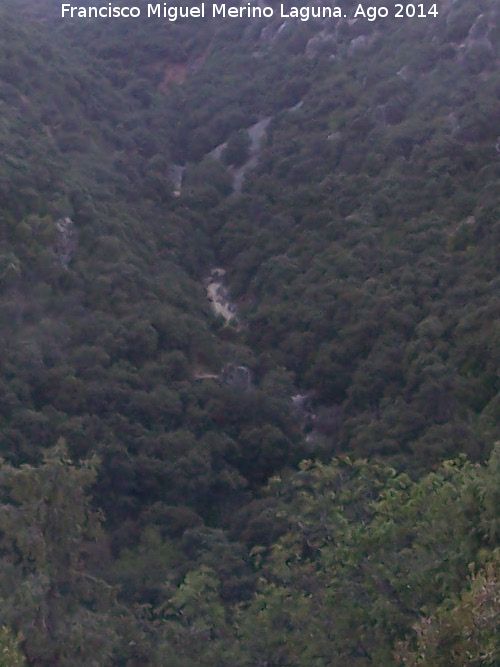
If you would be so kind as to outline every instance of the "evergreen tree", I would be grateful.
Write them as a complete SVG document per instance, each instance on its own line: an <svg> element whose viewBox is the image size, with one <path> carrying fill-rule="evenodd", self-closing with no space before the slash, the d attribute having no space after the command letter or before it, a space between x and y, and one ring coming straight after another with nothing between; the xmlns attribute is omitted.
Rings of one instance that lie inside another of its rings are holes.
<svg viewBox="0 0 500 667"><path fill-rule="evenodd" d="M92 563L102 546L102 516L91 507L86 491L95 481L97 460L92 460L76 465L69 459L65 442L59 441L57 445L45 452L43 462L38 466L24 464L18 469L4 462L0 466L0 490L2 502L0 509L0 598L0 622L7 624L23 635L25 652L31 665L88 665L98 656L100 664L108 664L117 638L111 619L111 610L115 607L115 591L92 572Z"/></svg>

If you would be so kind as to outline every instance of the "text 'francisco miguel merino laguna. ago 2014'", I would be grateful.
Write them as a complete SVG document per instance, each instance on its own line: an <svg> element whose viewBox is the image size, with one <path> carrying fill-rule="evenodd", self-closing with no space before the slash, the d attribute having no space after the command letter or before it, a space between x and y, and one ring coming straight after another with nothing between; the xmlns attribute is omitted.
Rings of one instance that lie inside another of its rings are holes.
<svg viewBox="0 0 500 667"><path fill-rule="evenodd" d="M76 6L68 4L61 4L61 18L137 18L142 15L148 18L162 18L175 21L181 18L203 18L207 17L220 18L272 18L276 16L283 18L297 18L304 21L314 18L342 18L344 15L340 7L328 7L290 6L280 5L280 13L271 7L267 6L258 6L250 2L238 7L214 3L205 7L205 2L195 6L187 5L174 5L167 3L148 4L146 8L141 8L137 6L115 6L110 3L99 6Z"/></svg>

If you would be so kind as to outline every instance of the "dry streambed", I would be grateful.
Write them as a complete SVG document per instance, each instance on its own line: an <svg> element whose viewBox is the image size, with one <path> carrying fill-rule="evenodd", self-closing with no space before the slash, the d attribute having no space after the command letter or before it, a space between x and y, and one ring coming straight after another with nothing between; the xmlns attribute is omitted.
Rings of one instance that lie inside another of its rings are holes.
<svg viewBox="0 0 500 667"><path fill-rule="evenodd" d="M232 321L237 323L236 308L229 296L229 292L223 281L225 274L225 269L218 267L212 270L209 277L205 279L205 285L207 297L211 303L213 310L216 315L220 315L224 318L226 326Z"/></svg>

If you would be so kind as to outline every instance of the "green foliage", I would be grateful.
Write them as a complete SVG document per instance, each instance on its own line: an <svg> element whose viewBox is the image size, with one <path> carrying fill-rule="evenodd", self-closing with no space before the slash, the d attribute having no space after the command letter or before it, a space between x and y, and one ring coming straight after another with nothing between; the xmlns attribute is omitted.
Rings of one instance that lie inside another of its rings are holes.
<svg viewBox="0 0 500 667"><path fill-rule="evenodd" d="M237 622L243 647L275 664L397 664L449 664L451 654L455 664L484 664L495 664L498 605L497 551L488 550L479 526L486 513L481 496L494 488L489 476L495 472L496 452L483 469L460 460L449 462L417 483L387 467L362 461L338 460L325 465L305 461L298 472L284 479L272 478L267 492L277 499L276 515L285 520L289 527L260 562L259 589L250 603L241 610ZM473 562L482 568L470 582L466 579ZM411 631L411 639L401 643L401 638ZM391 651L397 645L396 659ZM415 619L424 616L415 627Z"/></svg>
<svg viewBox="0 0 500 667"><path fill-rule="evenodd" d="M31 664L87 664L89 659L99 651L102 660L108 662L117 637L110 626L110 611L113 605L114 591L110 586L89 574L87 561L95 552L101 536L101 516L91 509L84 492L95 480L95 462L87 462L76 468L68 458L65 444L61 441L47 452L43 464L37 467L26 465L15 468L3 462L0 472L0 484L2 491L1 525L2 537L1 617L25 637L24 649Z"/></svg>
<svg viewBox="0 0 500 667"><path fill-rule="evenodd" d="M250 139L248 132L242 130L233 134L229 139L225 148L222 154L222 159L226 165L238 167L245 163L249 157Z"/></svg>
<svg viewBox="0 0 500 667"><path fill-rule="evenodd" d="M493 0L449 3L435 20L310 22L234 21L61 20L54 2L2 1L0 27L0 241L0 292L2 347L0 354L1 505L0 644L6 664L199 665L366 665L498 664L499 452L490 445L499 437L498 162L498 20ZM238 325L227 327L211 313L202 281L220 265L237 310ZM57 253L57 220L71 217L79 239L72 260L64 265ZM223 367L245 365L250 380L244 387L231 385ZM270 122L249 163L250 134L259 118ZM243 192L233 192L232 168L246 165ZM180 191L173 192L171 173L184 173ZM291 396L302 396L303 408L293 406Z"/></svg>
<svg viewBox="0 0 500 667"><path fill-rule="evenodd" d="M26 659L20 647L21 640L21 636L16 637L8 627L3 626L0 630L0 665L3 667L19 667L27 664Z"/></svg>
<svg viewBox="0 0 500 667"><path fill-rule="evenodd" d="M451 660L455 665L496 665L500 659L500 650L498 644L498 628L500 620L500 587L498 550L480 571L471 575L470 584L457 599L449 600L439 608L433 616L421 620L414 628L416 637L413 641L401 642L397 647L396 658L402 664L410 666L423 665L449 665Z"/></svg>

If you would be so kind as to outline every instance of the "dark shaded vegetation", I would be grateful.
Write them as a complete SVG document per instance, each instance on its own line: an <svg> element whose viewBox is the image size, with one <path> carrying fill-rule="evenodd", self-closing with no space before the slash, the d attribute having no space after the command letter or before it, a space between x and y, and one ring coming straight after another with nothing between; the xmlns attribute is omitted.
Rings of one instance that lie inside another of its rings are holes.
<svg viewBox="0 0 500 667"><path fill-rule="evenodd" d="M57 3L0 2L0 293L2 346L0 360L0 644L5 665L343 665L494 665L500 662L497 637L500 610L498 504L499 370L499 48L498 12L492 1L456 2L431 21L291 23L248 21L60 21ZM228 325L210 309L202 281L221 265L239 320ZM234 168L244 168L250 154L250 126L272 116L254 166L246 172L241 193L232 193ZM238 385L226 369L240 367L248 380ZM171 174L186 165L181 188Z"/></svg>

